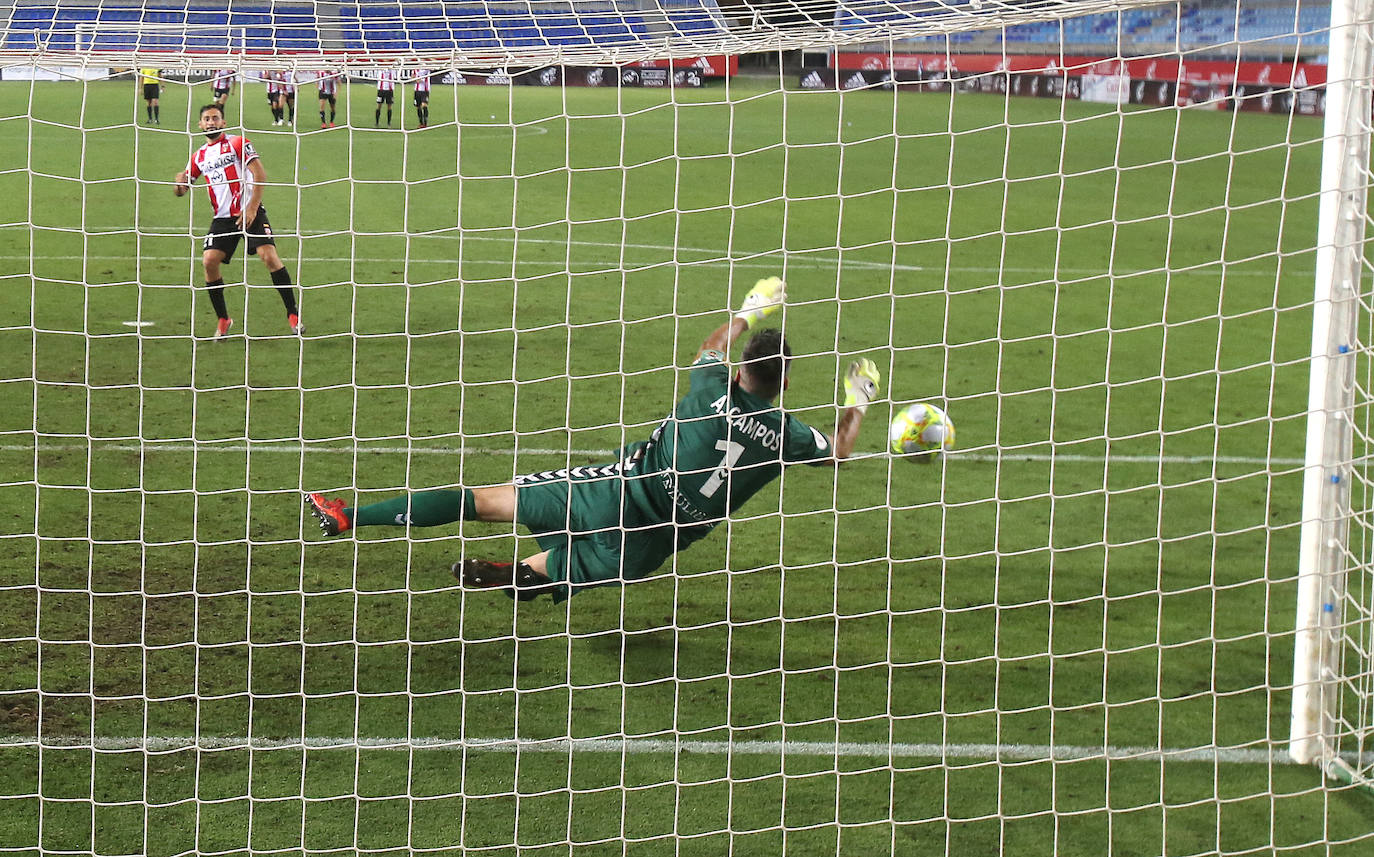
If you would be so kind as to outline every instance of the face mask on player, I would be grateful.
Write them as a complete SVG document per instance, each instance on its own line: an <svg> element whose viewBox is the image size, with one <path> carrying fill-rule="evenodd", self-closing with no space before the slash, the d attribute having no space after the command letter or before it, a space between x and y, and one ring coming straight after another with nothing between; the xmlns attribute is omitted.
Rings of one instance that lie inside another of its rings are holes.
<svg viewBox="0 0 1374 857"><path fill-rule="evenodd" d="M204 132L206 137L211 141L215 140L223 134L223 129L212 129Z"/></svg>

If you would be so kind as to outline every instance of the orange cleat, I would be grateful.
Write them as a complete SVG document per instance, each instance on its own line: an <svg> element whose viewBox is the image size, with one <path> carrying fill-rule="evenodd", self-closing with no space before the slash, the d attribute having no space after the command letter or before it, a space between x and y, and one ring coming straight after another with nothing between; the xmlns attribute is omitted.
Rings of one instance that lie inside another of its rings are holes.
<svg viewBox="0 0 1374 857"><path fill-rule="evenodd" d="M305 495L304 502L311 513L318 519L321 530L325 536L335 536L347 531L352 528L352 523L345 511L344 501L340 499L331 500L318 493L310 493Z"/></svg>

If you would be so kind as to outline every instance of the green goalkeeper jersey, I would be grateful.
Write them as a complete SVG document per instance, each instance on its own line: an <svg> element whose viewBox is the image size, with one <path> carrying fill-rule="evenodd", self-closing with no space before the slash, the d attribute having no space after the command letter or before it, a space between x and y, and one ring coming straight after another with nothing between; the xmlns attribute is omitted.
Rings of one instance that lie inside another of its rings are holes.
<svg viewBox="0 0 1374 857"><path fill-rule="evenodd" d="M620 453L625 484L626 511L637 507L647 523L652 519L677 523L677 550L705 536L723 519L780 474L784 463L820 463L833 455L829 437L788 414L773 403L752 394L731 381L730 371L719 352L708 351L691 367L689 392L646 442L629 443Z"/></svg>

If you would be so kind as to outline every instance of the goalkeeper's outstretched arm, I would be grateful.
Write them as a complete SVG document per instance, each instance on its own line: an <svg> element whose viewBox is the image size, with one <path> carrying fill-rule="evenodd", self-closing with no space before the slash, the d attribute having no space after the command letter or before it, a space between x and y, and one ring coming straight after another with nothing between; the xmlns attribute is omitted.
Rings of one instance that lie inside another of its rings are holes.
<svg viewBox="0 0 1374 857"><path fill-rule="evenodd" d="M837 464L851 455L857 439L863 416L862 412L855 408L847 408L842 410L837 423L832 445L834 452L832 463Z"/></svg>
<svg viewBox="0 0 1374 857"><path fill-rule="evenodd" d="M850 364L843 381L844 395L841 403L841 408L832 445L834 452L833 465L850 456L856 443L863 417L870 402L877 397L882 375L872 359L862 358Z"/></svg>
<svg viewBox="0 0 1374 857"><path fill-rule="evenodd" d="M728 355L731 347L736 339L747 329L746 324L737 318L734 318L722 325L710 334L703 343L697 355L697 359L708 352L716 352L722 355Z"/></svg>
<svg viewBox="0 0 1374 857"><path fill-rule="evenodd" d="M771 277L757 281L746 297L740 310L727 322L715 330L703 343L697 357L709 351L714 351L727 356L736 339L755 324L778 310L785 300L785 283L781 278Z"/></svg>

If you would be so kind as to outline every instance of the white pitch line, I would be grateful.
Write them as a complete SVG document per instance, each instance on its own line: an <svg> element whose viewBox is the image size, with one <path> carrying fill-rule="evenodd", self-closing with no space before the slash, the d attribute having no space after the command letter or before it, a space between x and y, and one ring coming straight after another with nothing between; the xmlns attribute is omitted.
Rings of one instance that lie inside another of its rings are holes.
<svg viewBox="0 0 1374 857"><path fill-rule="evenodd" d="M621 265L619 254L626 249L676 254L700 254L708 258L699 260L667 259L638 266L677 264L710 266L729 265L740 267L778 267L766 260L784 258L790 266L805 262L819 267L823 262L831 266L840 266L839 249L816 248L791 251L771 250L734 258L720 258L721 249L689 246L539 238L511 235L400 233L352 233L342 230L302 230L292 233L277 231L277 238L343 237L349 235L363 239L387 238L426 241L433 240L526 245L546 245L558 248L612 249L618 255L607 264ZM924 267L858 259L847 259L842 263L847 267L918 272ZM194 228L184 232L181 227L145 226L141 235L150 237L200 239ZM511 264L511 260L460 259L437 259L430 257L408 261L453 264L465 261L471 264ZM89 227L91 235L128 234L124 227ZM32 259L39 260L71 260L70 256L14 256L0 256L7 261ZM396 258L349 257L356 261L392 264ZM128 256L84 256L88 259L127 261ZM302 257L303 261L340 261L337 256L325 257ZM526 264L536 264L542 260L531 260Z"/></svg>
<svg viewBox="0 0 1374 857"><path fill-rule="evenodd" d="M617 449L575 449L535 447L503 448L475 447L417 447L357 445L337 446L270 441L254 442L195 443L150 440L140 444L91 439L89 444L38 443L37 448L42 451L85 452L91 447L101 451L139 453L154 452L263 454L267 453L298 454L306 453L420 455L562 456L576 458L606 458L615 454ZM1130 454L1093 455L1076 453L1038 453L1007 451L989 453L955 451L945 454L950 459L984 463L1013 462L1066 463L1178 464L1201 465L1219 464L1274 467L1301 467L1305 459L1289 457L1270 458L1238 456L1169 456ZM0 452L34 452L35 446L31 444L0 444ZM872 454L863 457L880 457Z"/></svg>
<svg viewBox="0 0 1374 857"><path fill-rule="evenodd" d="M947 456L964 460L991 462L1007 461L1098 463L1193 464L1277 465L1287 467L1305 465L1305 459L1289 457L1265 458L1241 456L1173 456L1118 454L1100 456L1066 453L1061 454L1019 453L1011 451L996 454L964 453L957 451L947 452Z"/></svg>
<svg viewBox="0 0 1374 857"><path fill-rule="evenodd" d="M728 267L777 271L779 264L765 259L710 259L696 260L670 259L640 264L624 263L616 259L604 261L606 271L636 270L673 265L684 267ZM553 260L527 259L421 258L371 257L349 256L347 261L365 263L394 264L400 261L412 266L419 264L432 265L481 265L526 267L541 265L550 266L563 263ZM802 257L788 260L787 265L792 268L834 268L839 267L888 271L919 272L927 269L918 266L902 265L861 260L811 259ZM0 261L73 261L71 256L36 256L0 255ZM127 255L83 255L82 259L89 261L129 261ZM338 256L324 257L301 256L296 259L302 262L341 262ZM142 262L159 261L184 262L190 257L145 257ZM596 262L569 266L568 273L590 273L604 269L580 270ZM564 268L556 268L549 275L563 272Z"/></svg>
<svg viewBox="0 0 1374 857"><path fill-rule="evenodd" d="M1165 748L1145 746L1096 746L1009 744L962 744L743 740L739 741L678 740L642 738L559 738L543 739L404 737L310 737L285 739L238 736L191 736L103 737L45 735L40 739L27 736L0 736L0 746L109 751L246 750L312 749L439 750L503 753L559 753L751 755L826 758L926 758L993 759L1011 761L1069 761L1088 760L1270 764L1298 764L1281 749L1215 747Z"/></svg>
<svg viewBox="0 0 1374 857"><path fill-rule="evenodd" d="M526 235L491 235L447 228L443 233L367 232L355 233L346 229L331 230L303 229L296 232L276 231L277 238L343 237L350 236L361 239L378 238L457 241L477 243L548 245L560 248L572 247L614 250L618 253L623 250L643 250L673 253L690 253L714 256L723 252L721 248L610 241L596 241L530 237ZM98 236L139 234L148 237L196 239L203 236L196 232L194 224L144 224L131 230L128 225L96 226L88 224L84 233L70 230L70 234L86 234ZM824 253L838 255L842 248L813 248L788 251L780 249L759 251L746 257L805 257ZM0 227L0 233L9 229L31 231L26 223ZM882 262L865 262L874 265L887 265ZM538 228L525 226L526 230Z"/></svg>
<svg viewBox="0 0 1374 857"><path fill-rule="evenodd" d="M1052 271L1040 268L951 265L938 269L952 273L975 274L1027 274L1041 277L1047 282L1054 277L1114 279L1121 280L1146 276L1221 276L1215 267L1169 271L1153 270L1105 272L1100 269L1059 268ZM609 271L632 271L672 265L683 267L728 267L777 271L779 263L771 260L781 254L774 253L743 259L668 259L639 263L623 263L618 258L603 261ZM399 261L412 265L458 265L525 266L562 264L559 260L410 257L406 258L349 256L346 261L373 264L394 264ZM789 268L837 268L905 272L924 272L934 270L930 267L851 259L807 258L808 254L798 253L785 260ZM0 261L72 261L74 257L47 255L0 255ZM1279 279L1277 272L1229 270L1225 276L1261 277L1266 280ZM86 261L129 261L128 255L82 255ZM296 261L316 263L340 263L340 257L297 256ZM188 261L190 257L145 257L142 261L180 263ZM1290 271L1286 276L1301 278L1313 276L1312 272ZM562 267L548 274L562 273ZM572 269L570 273L590 273ZM189 240L200 240L195 235ZM527 243L554 243L531 241Z"/></svg>
<svg viewBox="0 0 1374 857"><path fill-rule="evenodd" d="M612 449L579 449L524 447L518 449L469 447L332 446L270 442L254 443L195 443L148 441L142 444L113 443L94 438L90 444L100 451L126 452L225 453L277 453L300 454L308 452L320 452L338 454L360 454L375 453L399 455L411 454L424 455L485 455L504 456L525 455L589 457L605 457L617 453ZM81 444L57 444L39 443L38 448L43 451L86 452L89 446ZM0 446L0 452L33 452L34 445L10 444Z"/></svg>

